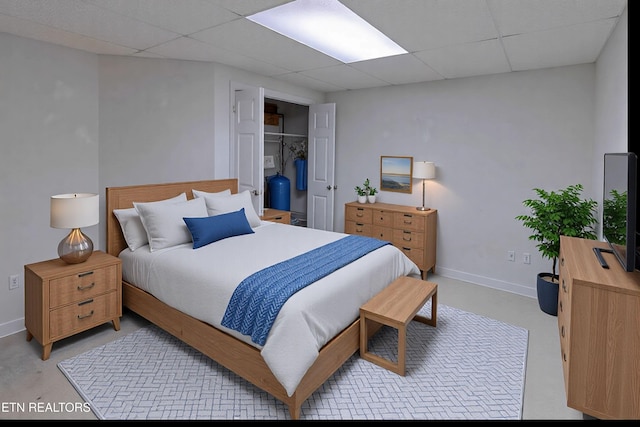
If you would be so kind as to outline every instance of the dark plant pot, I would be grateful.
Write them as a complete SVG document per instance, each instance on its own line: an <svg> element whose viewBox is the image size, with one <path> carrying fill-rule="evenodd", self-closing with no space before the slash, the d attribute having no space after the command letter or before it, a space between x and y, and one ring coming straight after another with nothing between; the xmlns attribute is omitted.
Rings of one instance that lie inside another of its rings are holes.
<svg viewBox="0 0 640 427"><path fill-rule="evenodd" d="M541 310L546 313L557 317L558 299L558 292L559 288L557 279L559 279L557 275L555 276L551 273L539 273L537 276L537 293L539 305ZM553 277L557 280L555 282L551 281Z"/></svg>

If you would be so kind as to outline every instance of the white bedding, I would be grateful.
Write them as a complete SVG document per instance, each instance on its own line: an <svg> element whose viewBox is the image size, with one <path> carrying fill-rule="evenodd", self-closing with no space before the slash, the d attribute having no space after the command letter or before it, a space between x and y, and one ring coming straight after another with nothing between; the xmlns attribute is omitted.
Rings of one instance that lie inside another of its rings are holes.
<svg viewBox="0 0 640 427"><path fill-rule="evenodd" d="M228 238L194 250L191 243L151 252L145 246L133 252L126 248L120 253L124 280L141 288L172 307L210 324L260 349L265 361L291 397L306 372L318 356L319 349L358 317L360 306L399 276L405 275L420 278L420 270L400 251L391 244L376 250L296 293L285 303L275 321L264 346L257 346L249 337L222 326L221 322L228 303L237 285L251 274L266 267L346 236L342 233L331 232L268 222L254 228L255 233Z"/></svg>

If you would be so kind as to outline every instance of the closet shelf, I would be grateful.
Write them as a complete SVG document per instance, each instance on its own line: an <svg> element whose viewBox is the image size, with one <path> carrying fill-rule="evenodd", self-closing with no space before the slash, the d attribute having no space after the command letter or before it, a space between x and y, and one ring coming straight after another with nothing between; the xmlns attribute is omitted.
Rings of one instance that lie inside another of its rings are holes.
<svg viewBox="0 0 640 427"><path fill-rule="evenodd" d="M271 136L288 137L292 137L307 138L307 135L299 134L280 133L274 132L264 132L264 135L267 136Z"/></svg>

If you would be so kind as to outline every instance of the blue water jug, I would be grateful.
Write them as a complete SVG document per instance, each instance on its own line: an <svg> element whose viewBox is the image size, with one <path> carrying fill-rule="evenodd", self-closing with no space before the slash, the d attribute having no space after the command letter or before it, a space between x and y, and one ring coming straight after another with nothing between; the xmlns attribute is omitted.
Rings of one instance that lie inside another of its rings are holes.
<svg viewBox="0 0 640 427"><path fill-rule="evenodd" d="M290 210L290 180L286 177L278 174L269 178L268 182L270 197L270 208L288 211Z"/></svg>

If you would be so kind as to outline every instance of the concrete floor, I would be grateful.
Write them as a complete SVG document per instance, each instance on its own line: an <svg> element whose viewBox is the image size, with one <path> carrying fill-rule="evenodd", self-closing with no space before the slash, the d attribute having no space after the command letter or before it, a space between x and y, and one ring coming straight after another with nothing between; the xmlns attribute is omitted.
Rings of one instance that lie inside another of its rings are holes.
<svg viewBox="0 0 640 427"><path fill-rule="evenodd" d="M27 343L25 331L0 338L0 419L96 419L93 413L82 406L83 400L57 367L58 362L114 340L149 323L126 309L121 321L121 330L116 332L109 323L53 344L51 355L47 361L41 361L42 348L35 339ZM438 283L438 303L479 314L525 328L529 331L529 340L523 410L523 420L583 420L583 414L566 406L557 324L557 318L541 311L535 299L517 295L435 275L429 275L428 280Z"/></svg>

